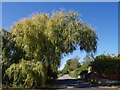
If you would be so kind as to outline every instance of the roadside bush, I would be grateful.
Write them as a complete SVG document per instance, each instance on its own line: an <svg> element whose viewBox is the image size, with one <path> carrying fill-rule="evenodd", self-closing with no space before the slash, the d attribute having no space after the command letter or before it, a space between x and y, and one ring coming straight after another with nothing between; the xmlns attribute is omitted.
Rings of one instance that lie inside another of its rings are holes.
<svg viewBox="0 0 120 90"><path fill-rule="evenodd" d="M80 73L80 71L76 69L75 70L70 72L69 75L70 76L73 78L78 78L78 77Z"/></svg>
<svg viewBox="0 0 120 90"><path fill-rule="evenodd" d="M63 76L64 75L60 73L61 74L56 75L58 76L58 78Z"/></svg>
<svg viewBox="0 0 120 90"><path fill-rule="evenodd" d="M7 85L14 88L35 88L44 87L44 84L46 80L44 79L46 78L45 75L46 77L42 63L38 61L37 62L35 61L29 61L21 60L21 62L17 64L13 64L7 69L5 73L5 77L9 79L4 83Z"/></svg>
<svg viewBox="0 0 120 90"><path fill-rule="evenodd" d="M71 76L73 78L77 78L76 72L75 71L71 71L69 74L69 76Z"/></svg>
<svg viewBox="0 0 120 90"><path fill-rule="evenodd" d="M120 57L114 57L107 55L109 56L103 55L99 55L101 56L97 56L93 62L91 62L93 72L97 73L98 74L120 74Z"/></svg>

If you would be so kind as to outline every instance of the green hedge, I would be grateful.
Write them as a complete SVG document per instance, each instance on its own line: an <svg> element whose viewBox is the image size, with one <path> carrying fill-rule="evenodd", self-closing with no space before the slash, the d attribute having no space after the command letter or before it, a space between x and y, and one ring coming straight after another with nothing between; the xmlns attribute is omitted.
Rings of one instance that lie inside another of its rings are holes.
<svg viewBox="0 0 120 90"><path fill-rule="evenodd" d="M97 56L93 62L91 62L93 72L97 73L98 74L120 74L120 57L113 57L109 55L108 56L106 55L99 55L101 56Z"/></svg>

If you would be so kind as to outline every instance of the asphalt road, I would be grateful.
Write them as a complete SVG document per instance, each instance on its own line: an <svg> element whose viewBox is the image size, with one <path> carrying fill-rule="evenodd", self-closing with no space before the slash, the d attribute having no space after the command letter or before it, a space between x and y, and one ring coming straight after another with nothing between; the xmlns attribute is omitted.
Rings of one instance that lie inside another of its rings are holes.
<svg viewBox="0 0 120 90"><path fill-rule="evenodd" d="M71 89L76 90L120 90L120 88L101 88L95 85L90 84L83 81L79 79L76 79L72 78L68 75L65 75L63 76L57 79L59 80L57 82L59 90L62 90L60 89L65 90L73 90Z"/></svg>
<svg viewBox="0 0 120 90"><path fill-rule="evenodd" d="M93 88L97 86L86 83L79 79L76 79L72 78L68 75L65 75L60 78L58 78L58 84L59 88Z"/></svg>

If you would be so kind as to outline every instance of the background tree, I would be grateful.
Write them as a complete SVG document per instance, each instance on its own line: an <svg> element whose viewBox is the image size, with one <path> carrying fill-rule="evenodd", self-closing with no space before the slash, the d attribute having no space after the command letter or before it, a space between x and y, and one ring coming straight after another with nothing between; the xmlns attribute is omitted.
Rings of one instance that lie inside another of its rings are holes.
<svg viewBox="0 0 120 90"><path fill-rule="evenodd" d="M94 57L92 53L90 53L86 55L83 59L84 60L80 69L80 72L85 71L87 71L89 66L92 61L94 61L95 58Z"/></svg>
<svg viewBox="0 0 120 90"><path fill-rule="evenodd" d="M88 54L82 59L86 61L84 62L89 61L90 61L90 62L94 60L94 56L91 52L91 54Z"/></svg>
<svg viewBox="0 0 120 90"><path fill-rule="evenodd" d="M68 74L72 71L76 69L81 67L81 65L79 61L78 62L79 58L74 58L72 59L67 60L65 66L62 71L63 74Z"/></svg>
<svg viewBox="0 0 120 90"><path fill-rule="evenodd" d="M86 71L84 72L88 71L88 69L92 61L94 61L95 57L94 59L93 53L90 53L88 54L83 58L84 62L83 60L82 64L80 68L78 68L79 73L82 73L83 70L83 72Z"/></svg>

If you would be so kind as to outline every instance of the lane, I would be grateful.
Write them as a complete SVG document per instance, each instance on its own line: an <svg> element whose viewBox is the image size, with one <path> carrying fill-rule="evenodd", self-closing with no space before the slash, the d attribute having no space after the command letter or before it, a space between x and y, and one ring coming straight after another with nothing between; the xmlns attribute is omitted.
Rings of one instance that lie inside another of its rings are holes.
<svg viewBox="0 0 120 90"><path fill-rule="evenodd" d="M97 86L86 83L81 80L77 79L65 79L63 80L58 80L58 86L61 88L93 88Z"/></svg>
<svg viewBox="0 0 120 90"><path fill-rule="evenodd" d="M58 79L58 87L61 88L93 88L97 86L93 85L92 85L88 83L86 83L83 81L79 79L76 79L72 78L68 75L65 75L59 78Z"/></svg>
<svg viewBox="0 0 120 90"><path fill-rule="evenodd" d="M72 78L68 75L65 75L63 76L59 78L58 77L57 83L57 87L58 89L56 90L70 90L68 89L73 90L71 89L78 90L85 90L83 89L88 90L120 90L120 88L114 87L102 87L90 84L83 81L79 79L76 79Z"/></svg>

